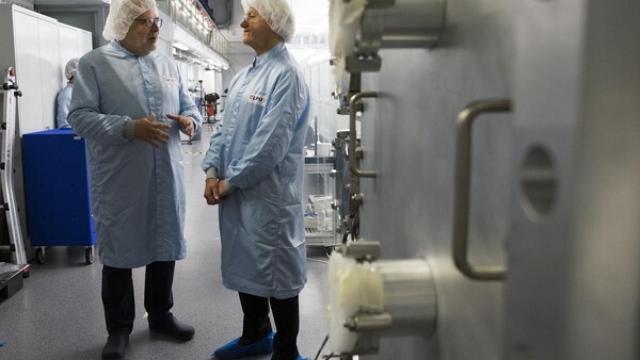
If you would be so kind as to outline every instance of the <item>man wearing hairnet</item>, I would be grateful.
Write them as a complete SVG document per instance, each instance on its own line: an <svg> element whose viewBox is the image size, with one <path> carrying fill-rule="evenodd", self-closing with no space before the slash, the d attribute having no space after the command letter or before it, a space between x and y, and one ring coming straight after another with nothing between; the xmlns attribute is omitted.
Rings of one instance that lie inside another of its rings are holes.
<svg viewBox="0 0 640 360"><path fill-rule="evenodd" d="M72 97L73 85L78 66L78 58L73 58L68 61L65 67L65 76L68 81L66 86L58 92L56 99L56 115L55 119L56 123L56 128L70 128L67 118Z"/></svg>
<svg viewBox="0 0 640 360"><path fill-rule="evenodd" d="M194 327L180 323L170 311L173 305L172 289L175 261L185 258L186 250L184 235L185 195L179 131L191 136L201 126L202 120L173 61L158 52L154 52L162 23L154 0L112 0L103 35L110 43L87 54L80 59L69 120L76 133L86 139L90 158L92 201L97 228L99 258L103 264L102 277L102 297L109 336L102 353L103 358L116 359L123 357L133 325L135 308L131 269L146 265L144 299L150 330L185 342L194 336Z"/></svg>
<svg viewBox="0 0 640 360"><path fill-rule="evenodd" d="M207 174L204 195L209 204L220 204L219 217L222 245L222 276L225 287L238 291L244 316L242 335L216 350L213 355L218 359L235 359L274 352L271 359L278 360L302 359L298 353L296 342L299 326L299 311L298 296L306 281L306 255L301 197L304 159L303 144L308 121L309 99L307 88L284 43L291 39L294 29L293 15L285 0L242 0L245 11L243 42L255 50L256 56L253 63L238 73L230 83L222 129L213 135L202 165ZM274 336L269 318L269 305L273 314L277 332Z"/></svg>

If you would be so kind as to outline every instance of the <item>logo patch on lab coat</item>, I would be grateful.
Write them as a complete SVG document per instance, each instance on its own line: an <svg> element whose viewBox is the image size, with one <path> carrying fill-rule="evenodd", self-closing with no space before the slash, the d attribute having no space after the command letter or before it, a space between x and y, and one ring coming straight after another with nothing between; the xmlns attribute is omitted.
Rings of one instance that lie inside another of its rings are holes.
<svg viewBox="0 0 640 360"><path fill-rule="evenodd" d="M252 103L258 105L263 106L266 104L268 97L265 95L259 95L255 94L257 95L250 95L247 97L247 101L250 103Z"/></svg>
<svg viewBox="0 0 640 360"><path fill-rule="evenodd" d="M177 85L178 83L178 82L177 78L165 75L162 76L163 81L169 85Z"/></svg>

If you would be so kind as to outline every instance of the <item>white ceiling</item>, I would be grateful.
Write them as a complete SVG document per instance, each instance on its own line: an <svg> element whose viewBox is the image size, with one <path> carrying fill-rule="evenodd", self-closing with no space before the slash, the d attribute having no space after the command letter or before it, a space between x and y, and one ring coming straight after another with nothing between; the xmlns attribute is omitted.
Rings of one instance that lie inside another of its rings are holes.
<svg viewBox="0 0 640 360"><path fill-rule="evenodd" d="M319 35L328 33L328 22L329 5L328 1L308 0L290 0L291 7L296 21L296 34L302 35L309 34ZM229 41L242 41L242 30L240 26L243 19L243 9L240 1L235 1L231 23L228 28L221 31Z"/></svg>
<svg viewBox="0 0 640 360"><path fill-rule="evenodd" d="M110 0L34 0L34 5L93 5L110 4Z"/></svg>
<svg viewBox="0 0 640 360"><path fill-rule="evenodd" d="M311 34L319 35L328 33L328 23L329 1L307 0L289 0L290 5L294 13L296 20L296 34L300 35ZM242 30L240 26L244 16L244 12L240 1L234 1L232 17L232 21L228 28L220 30L222 34L229 42L229 47L227 51L224 55L230 62L231 67L236 69L241 68L248 63L254 54L253 50L242 43ZM94 5L109 4L112 0L33 0L35 5ZM310 53L308 49L300 48L292 45L292 49L297 57L308 58Z"/></svg>
<svg viewBox="0 0 640 360"><path fill-rule="evenodd" d="M242 6L240 1L234 1L231 23L226 29L222 29L220 30L223 36L229 41L229 45L228 54L244 54L253 53L252 49L242 43L242 35L243 31L240 25L243 20L243 13Z"/></svg>

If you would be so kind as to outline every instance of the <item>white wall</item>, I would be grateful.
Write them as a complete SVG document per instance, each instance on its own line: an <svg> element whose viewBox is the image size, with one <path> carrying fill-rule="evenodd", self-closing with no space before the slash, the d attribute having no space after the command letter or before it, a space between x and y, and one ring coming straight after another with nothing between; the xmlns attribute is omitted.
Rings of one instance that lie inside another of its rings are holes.
<svg viewBox="0 0 640 360"><path fill-rule="evenodd" d="M78 58L92 49L91 33L80 31L78 29L64 24L58 23L59 39L59 48L60 52L59 60L59 64L62 64L59 71L62 79L62 86L66 85L66 79L64 75L64 68L69 60L73 58Z"/></svg>
<svg viewBox="0 0 640 360"><path fill-rule="evenodd" d="M30 11L26 11L16 7L14 13L15 62L17 73L16 79L24 96L19 100L18 113L20 124L20 135L26 133L53 127L55 96L61 84L60 63L60 54L58 43L57 21L38 15L33 15Z"/></svg>
<svg viewBox="0 0 640 360"><path fill-rule="evenodd" d="M333 76L331 76L331 68L328 61L319 61L301 65L301 70L309 90L310 100L311 106L309 118L309 122L310 126L314 126L316 117L318 121L318 132L324 142L331 142L335 137L336 131L348 127L348 116L337 115L338 102L331 95L333 91L335 82Z"/></svg>
<svg viewBox="0 0 640 360"><path fill-rule="evenodd" d="M223 89L221 89L222 85L221 79L221 72L217 70L212 70L208 71L201 71L201 77L203 81L203 85L206 93L210 93L215 92L221 94Z"/></svg>
<svg viewBox="0 0 640 360"><path fill-rule="evenodd" d="M189 88L199 88L199 80L203 80L202 84L206 93L216 92L221 95L222 91L222 76L220 71L215 70L205 71L202 65L180 61L176 61L180 72L186 81ZM193 93L194 96L199 96L199 94Z"/></svg>
<svg viewBox="0 0 640 360"><path fill-rule="evenodd" d="M69 58L78 57L91 49L91 33L80 30L74 32L74 28L62 25L55 20L14 5L0 4L0 70L15 65L17 73L16 79L23 95L18 101L18 130L20 135L53 127L54 119L55 96L63 83L63 67ZM26 216L23 187L20 138L18 136L14 145L16 197L18 210L20 214L22 231L26 235ZM0 242L4 242L6 235L3 229L0 229ZM29 239L25 238L26 245L30 244Z"/></svg>
<svg viewBox="0 0 640 360"><path fill-rule="evenodd" d="M55 19L18 7L13 7L13 41L8 43L13 43L15 54L14 60L17 71L17 80L23 95L19 102L18 114L20 135L27 133L54 127L55 96L65 83L64 68L67 61L74 57L80 57L85 53L91 50L91 33L59 23Z"/></svg>

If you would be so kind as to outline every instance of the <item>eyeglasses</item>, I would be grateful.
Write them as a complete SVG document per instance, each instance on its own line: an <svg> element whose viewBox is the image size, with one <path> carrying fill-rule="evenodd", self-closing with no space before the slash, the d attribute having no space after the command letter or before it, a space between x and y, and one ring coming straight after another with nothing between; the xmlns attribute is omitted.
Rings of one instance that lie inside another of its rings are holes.
<svg viewBox="0 0 640 360"><path fill-rule="evenodd" d="M154 17L156 18L150 18L134 19L134 21L144 22L145 24L148 28L152 28L153 25L155 25L159 28L161 28L163 23L163 19L158 17Z"/></svg>

